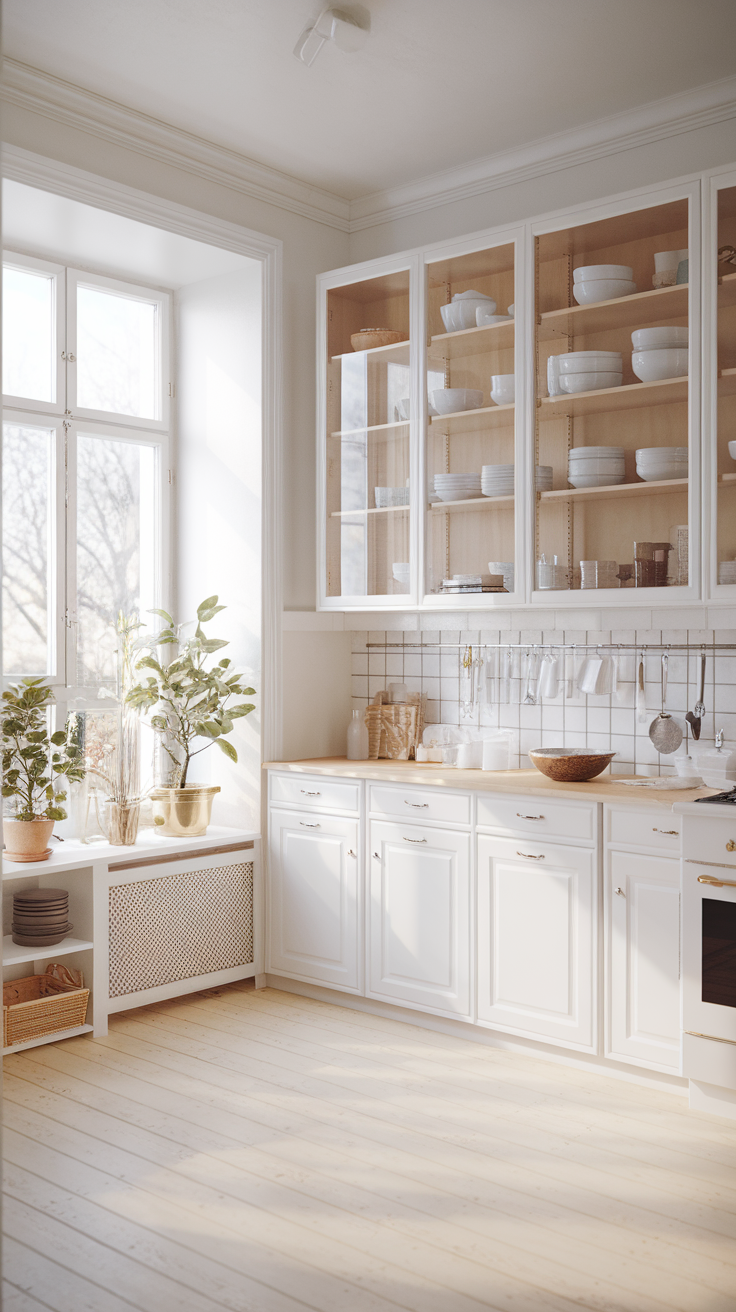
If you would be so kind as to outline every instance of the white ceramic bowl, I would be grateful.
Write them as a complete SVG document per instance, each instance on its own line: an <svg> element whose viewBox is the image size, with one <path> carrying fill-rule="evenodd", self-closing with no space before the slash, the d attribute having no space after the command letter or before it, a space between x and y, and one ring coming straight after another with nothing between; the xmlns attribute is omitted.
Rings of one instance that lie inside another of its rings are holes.
<svg viewBox="0 0 736 1312"><path fill-rule="evenodd" d="M480 408L483 403L483 391L474 389L450 388L434 390L432 394L432 401L439 415L443 415Z"/></svg>
<svg viewBox="0 0 736 1312"><path fill-rule="evenodd" d="M654 262L655 272L664 272L668 270L676 270L680 262L688 258L688 248L684 249L658 252L654 254Z"/></svg>
<svg viewBox="0 0 736 1312"><path fill-rule="evenodd" d="M637 293L637 287L635 282L618 279L597 279L575 283L573 287L573 294L578 304L590 304L612 299L617 299Z"/></svg>
<svg viewBox="0 0 736 1312"><path fill-rule="evenodd" d="M625 483L625 474L579 474L571 471L568 476L568 481L572 486L581 488L619 485Z"/></svg>
<svg viewBox="0 0 736 1312"><path fill-rule="evenodd" d="M573 271L574 283L596 280L613 280L633 281L634 276L633 267L613 264L602 264L590 266L580 266Z"/></svg>
<svg viewBox="0 0 736 1312"><path fill-rule="evenodd" d="M466 330L477 327L476 314L478 307L483 309L489 314L494 314L496 309L496 302L490 298L476 292L467 292L454 297L450 305L441 306L440 311L446 331L451 332Z"/></svg>
<svg viewBox="0 0 736 1312"><path fill-rule="evenodd" d="M623 459L625 454L624 448L616 446L591 446L572 448L569 454L571 458L586 458L595 457L616 456Z"/></svg>
<svg viewBox="0 0 736 1312"><path fill-rule="evenodd" d="M452 302L477 301L482 301L492 304L495 311L496 303L492 297L473 289L460 293L455 293L452 297Z"/></svg>
<svg viewBox="0 0 736 1312"><path fill-rule="evenodd" d="M655 482L671 480L686 479L688 476L688 468L687 464L682 465L678 465L655 467L651 467L647 469L642 469L637 466L637 475L645 482Z"/></svg>
<svg viewBox="0 0 736 1312"><path fill-rule="evenodd" d="M729 441L728 445L728 449L729 455L733 460L736 460L736 441Z"/></svg>
<svg viewBox="0 0 736 1312"><path fill-rule="evenodd" d="M563 393L571 394L617 387L622 385L622 373L598 370L584 372L560 375L559 384Z"/></svg>
<svg viewBox="0 0 736 1312"><path fill-rule="evenodd" d="M515 373L496 375L491 375L491 399L495 404L500 405L513 404L515 399Z"/></svg>
<svg viewBox="0 0 736 1312"><path fill-rule="evenodd" d="M510 317L514 318L515 314L515 303L513 303L507 307L507 311Z"/></svg>
<svg viewBox="0 0 736 1312"><path fill-rule="evenodd" d="M660 348L641 351L633 351L632 356L632 371L643 383L687 376L689 364L689 352L687 348Z"/></svg>
<svg viewBox="0 0 736 1312"><path fill-rule="evenodd" d="M578 351L565 354L558 357L560 374L578 373L596 369L614 372L621 372L623 365L623 357L621 352L595 351Z"/></svg>
<svg viewBox="0 0 736 1312"><path fill-rule="evenodd" d="M512 322L512 318L508 315L492 313L483 306L479 306L476 310L476 323L478 327L483 327L501 323L508 323Z"/></svg>
<svg viewBox="0 0 736 1312"><path fill-rule="evenodd" d="M662 447L646 448L637 449L635 453L637 462L648 463L669 463L688 460L688 447L662 446Z"/></svg>
<svg viewBox="0 0 736 1312"><path fill-rule="evenodd" d="M688 348L688 327L659 326L633 331L631 335L632 344L634 351L643 351L660 348Z"/></svg>
<svg viewBox="0 0 736 1312"><path fill-rule="evenodd" d="M594 460L581 462L569 462L569 474L574 475L622 474L626 471L624 461L614 458L605 458L598 461Z"/></svg>

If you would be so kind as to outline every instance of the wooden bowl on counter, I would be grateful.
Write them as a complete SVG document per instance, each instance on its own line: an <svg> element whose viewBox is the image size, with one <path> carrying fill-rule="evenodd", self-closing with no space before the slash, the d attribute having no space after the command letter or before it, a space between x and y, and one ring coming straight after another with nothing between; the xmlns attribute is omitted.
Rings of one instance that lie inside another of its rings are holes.
<svg viewBox="0 0 736 1312"><path fill-rule="evenodd" d="M403 333L399 331L384 329L363 329L351 335L350 341L354 350L359 351L392 345L406 340Z"/></svg>
<svg viewBox="0 0 736 1312"><path fill-rule="evenodd" d="M533 764L541 773L555 781L564 783L583 782L589 781L601 773L610 763L616 752L597 752L560 748L542 748L530 750L528 754Z"/></svg>

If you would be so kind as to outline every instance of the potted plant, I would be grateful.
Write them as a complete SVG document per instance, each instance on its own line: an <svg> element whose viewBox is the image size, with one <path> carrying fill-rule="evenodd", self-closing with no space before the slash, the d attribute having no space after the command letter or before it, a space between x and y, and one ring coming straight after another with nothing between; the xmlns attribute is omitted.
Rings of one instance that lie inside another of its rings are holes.
<svg viewBox="0 0 736 1312"><path fill-rule="evenodd" d="M207 667L209 659L228 644L225 640L206 637L202 627L224 608L213 595L198 606L196 632L189 639L182 636L184 625L177 625L167 612L160 610L152 612L164 619L165 627L144 644L150 651L135 664L136 671L149 671L148 677L128 691L126 701L143 714L151 712L150 722L172 764L172 785L153 789L154 820L162 833L171 836L197 836L205 833L211 814L212 798L221 789L189 783L188 776L191 760L215 744L233 763L238 761L236 749L227 739L236 721L256 709L252 703L232 703L232 699L256 695L254 689L243 685L241 675L231 671L231 661L225 656ZM176 653L168 663L157 659L156 650L163 647L175 647Z"/></svg>
<svg viewBox="0 0 736 1312"><path fill-rule="evenodd" d="M2 818L6 859L17 862L27 862L47 859L50 854L49 842L55 821L66 819L66 812L62 805L68 795L57 786L64 779L80 783L85 774L80 750L63 729L49 735L47 715L49 706L54 700L52 689L39 678L29 678L3 692L0 725L2 741L3 798L12 799L13 815Z"/></svg>

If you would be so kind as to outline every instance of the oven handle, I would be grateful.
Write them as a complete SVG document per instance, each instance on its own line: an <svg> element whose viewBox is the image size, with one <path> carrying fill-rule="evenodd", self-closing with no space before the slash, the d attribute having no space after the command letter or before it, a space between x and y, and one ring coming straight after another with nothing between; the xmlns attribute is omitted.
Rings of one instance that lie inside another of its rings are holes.
<svg viewBox="0 0 736 1312"><path fill-rule="evenodd" d="M731 887L736 888L736 881L732 880L725 880L706 875L701 875L697 877L699 883L710 886L722 888L725 887Z"/></svg>

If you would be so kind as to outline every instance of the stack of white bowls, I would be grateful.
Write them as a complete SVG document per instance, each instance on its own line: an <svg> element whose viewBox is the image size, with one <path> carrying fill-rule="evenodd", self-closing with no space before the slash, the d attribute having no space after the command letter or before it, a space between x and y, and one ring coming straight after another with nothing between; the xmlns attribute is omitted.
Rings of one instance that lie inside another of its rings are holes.
<svg viewBox="0 0 736 1312"><path fill-rule="evenodd" d="M635 375L644 383L687 376L689 364L688 339L688 327L657 326L632 332L632 368Z"/></svg>
<svg viewBox="0 0 736 1312"><path fill-rule="evenodd" d="M548 361L548 388L550 395L571 394L622 386L623 364L621 352L609 351L578 351L550 357Z"/></svg>
<svg viewBox="0 0 736 1312"><path fill-rule="evenodd" d="M469 290L465 292L453 295L451 303L440 307L440 311L446 332L450 333L469 329L477 327L476 314L479 307L489 315L494 315L496 310L496 303L491 297L473 290Z"/></svg>
<svg viewBox="0 0 736 1312"><path fill-rule="evenodd" d="M569 452L568 465L568 482L574 487L581 488L620 485L625 481L625 456L623 448L611 446L589 446L574 448Z"/></svg>
<svg viewBox="0 0 736 1312"><path fill-rule="evenodd" d="M731 585L736 584L736 560L732 561L725 561L719 562L718 569L718 583L724 585Z"/></svg>
<svg viewBox="0 0 736 1312"><path fill-rule="evenodd" d="M503 464L499 465L483 465L481 473L481 486L483 495L490 496L508 496L514 494L515 486L514 472L515 468L514 464ZM553 466L536 466L535 485L538 492L551 490L553 477Z"/></svg>
<svg viewBox="0 0 736 1312"><path fill-rule="evenodd" d="M443 502L458 501L481 497L483 494L481 490L481 475L476 473L460 473L456 474L435 474L434 479L434 485L435 491Z"/></svg>
<svg viewBox="0 0 736 1312"><path fill-rule="evenodd" d="M581 589L609 588L619 588L618 565L616 561L581 560L580 564L581 574Z"/></svg>
<svg viewBox="0 0 736 1312"><path fill-rule="evenodd" d="M514 592L514 562L488 562L489 575L503 577L503 585L507 592Z"/></svg>
<svg viewBox="0 0 736 1312"><path fill-rule="evenodd" d="M688 447L656 447L636 449L636 468L638 476L645 482L651 482L672 479L684 479L688 477Z"/></svg>
<svg viewBox="0 0 736 1312"><path fill-rule="evenodd" d="M508 374L491 375L491 400L497 405L502 405L513 404L515 400L515 373Z"/></svg>
<svg viewBox="0 0 736 1312"><path fill-rule="evenodd" d="M603 265L581 266L574 270L573 294L578 304L589 304L636 294L637 288L633 278L633 268L628 265Z"/></svg>
<svg viewBox="0 0 736 1312"><path fill-rule="evenodd" d="M409 487L374 487L375 503L377 509L409 505Z"/></svg>

